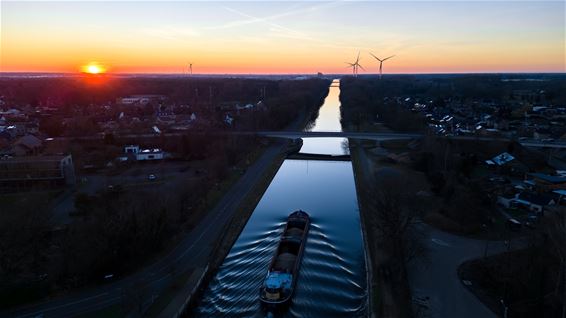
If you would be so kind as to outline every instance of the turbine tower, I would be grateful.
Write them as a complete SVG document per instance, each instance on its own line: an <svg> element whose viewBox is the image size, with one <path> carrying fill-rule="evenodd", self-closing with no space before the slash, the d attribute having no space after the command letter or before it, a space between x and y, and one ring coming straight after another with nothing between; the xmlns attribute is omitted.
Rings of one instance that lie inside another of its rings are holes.
<svg viewBox="0 0 566 318"><path fill-rule="evenodd" d="M346 66L349 67L351 67L353 72L353 76L355 77L357 72L357 65L354 63L344 62L350 66Z"/></svg>
<svg viewBox="0 0 566 318"><path fill-rule="evenodd" d="M375 59L379 61L380 63L379 69L380 79L382 78L382 74L383 62L395 56L395 55L390 56L386 58L382 59L379 58L372 53L370 51L370 55L372 55Z"/></svg>
<svg viewBox="0 0 566 318"><path fill-rule="evenodd" d="M345 63L349 65L349 67L352 67L353 72L353 76L356 77L358 75L359 69L360 68L365 71L365 69L359 64L360 56L360 52L358 52L358 55L356 61L353 63L347 62Z"/></svg>
<svg viewBox="0 0 566 318"><path fill-rule="evenodd" d="M190 63L189 64L189 74L192 75L193 73L192 65L194 64Z"/></svg>

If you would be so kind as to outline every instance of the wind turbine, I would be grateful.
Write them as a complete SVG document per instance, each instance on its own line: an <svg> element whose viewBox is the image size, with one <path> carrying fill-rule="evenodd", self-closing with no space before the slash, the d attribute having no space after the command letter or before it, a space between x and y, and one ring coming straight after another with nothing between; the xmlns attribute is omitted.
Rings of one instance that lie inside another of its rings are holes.
<svg viewBox="0 0 566 318"><path fill-rule="evenodd" d="M354 63L344 62L350 66L347 67L351 67L353 72L353 76L356 76L357 72L357 65Z"/></svg>
<svg viewBox="0 0 566 318"><path fill-rule="evenodd" d="M193 73L192 65L194 64L190 63L189 64L189 74L192 75Z"/></svg>
<svg viewBox="0 0 566 318"><path fill-rule="evenodd" d="M359 64L360 56L360 52L358 52L358 55L356 61L353 63L346 62L347 65L348 63L350 68L351 66L353 70L353 75L356 76L358 75L358 69L360 68L365 71L365 69Z"/></svg>
<svg viewBox="0 0 566 318"><path fill-rule="evenodd" d="M370 51L370 55L371 55L377 60L380 62L379 71L380 75L380 79L382 78L382 74L383 62L395 56L395 55L390 56L386 58L382 59L379 58L372 53Z"/></svg>

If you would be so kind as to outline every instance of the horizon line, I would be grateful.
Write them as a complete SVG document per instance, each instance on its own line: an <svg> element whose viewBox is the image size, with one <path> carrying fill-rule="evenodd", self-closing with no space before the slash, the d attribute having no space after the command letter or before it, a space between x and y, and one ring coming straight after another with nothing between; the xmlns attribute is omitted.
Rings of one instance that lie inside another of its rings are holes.
<svg viewBox="0 0 566 318"><path fill-rule="evenodd" d="M175 76L195 77L210 76L329 76L333 75L340 76L354 76L350 73L320 73L321 75L314 73L197 73L190 74L186 73L148 72L110 72L99 74L92 74L81 72L55 72L33 71L0 71L0 77L6 75L14 74L15 75L36 74L41 75L55 75L78 76L94 77L123 76L154 76L158 75ZM566 74L566 71L511 71L489 72L480 72L437 72L393 73L383 74L383 76L410 75L479 75L516 74ZM358 74L358 76L379 76L379 73L364 73L362 74Z"/></svg>

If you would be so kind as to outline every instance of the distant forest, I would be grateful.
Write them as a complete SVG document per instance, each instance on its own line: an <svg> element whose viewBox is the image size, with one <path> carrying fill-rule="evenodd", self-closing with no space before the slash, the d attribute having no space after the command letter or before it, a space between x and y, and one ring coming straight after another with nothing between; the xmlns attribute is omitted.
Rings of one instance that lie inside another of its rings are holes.
<svg viewBox="0 0 566 318"><path fill-rule="evenodd" d="M84 76L71 76L67 77L13 78L8 77L0 78L0 94L4 99L6 103L16 106L30 105L35 106L43 105L50 106L78 106L114 102L116 98L139 94L154 94L167 96L169 101L175 103L231 101L255 101L280 95L281 92L291 93L297 90L297 83L306 86L328 85L329 81L317 79L293 80L253 79L245 78L157 77L122 77L102 76L98 77Z"/></svg>
<svg viewBox="0 0 566 318"><path fill-rule="evenodd" d="M566 105L566 74L442 74L434 75L388 75L381 81L377 80L364 82L369 87L363 87L357 82L358 89L365 89L370 90L381 97L390 96L428 96L440 98L460 98L464 99L471 98L476 99L480 98L498 100L509 98L513 95L513 91L544 91L545 101L555 104ZM360 76L359 79L366 79L366 76Z"/></svg>

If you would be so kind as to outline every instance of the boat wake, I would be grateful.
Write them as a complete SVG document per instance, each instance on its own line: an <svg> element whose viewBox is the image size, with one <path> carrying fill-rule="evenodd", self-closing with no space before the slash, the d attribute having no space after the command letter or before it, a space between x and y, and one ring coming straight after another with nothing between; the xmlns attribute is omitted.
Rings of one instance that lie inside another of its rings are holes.
<svg viewBox="0 0 566 318"><path fill-rule="evenodd" d="M355 187L351 164L347 162L286 160L263 196L236 242L209 284L198 305L191 314L196 317L267 317L271 314L275 317L358 317L365 316L367 304L365 262ZM287 309L278 313L269 313L261 306L260 291L284 229L290 211L307 210L311 221L292 299Z"/></svg>
<svg viewBox="0 0 566 318"><path fill-rule="evenodd" d="M330 235L322 232L315 222L311 225L300 270L295 293L288 311L281 314L276 314L262 310L258 297L258 292L264 280L267 268L270 262L286 222L280 222L273 225L269 231L264 232L262 237L243 237L235 244L215 278L211 281L199 307L194 312L195 317L354 317L363 316L365 311L365 293L364 274L358 267L364 265L358 260L349 261L340 256L342 252Z"/></svg>

